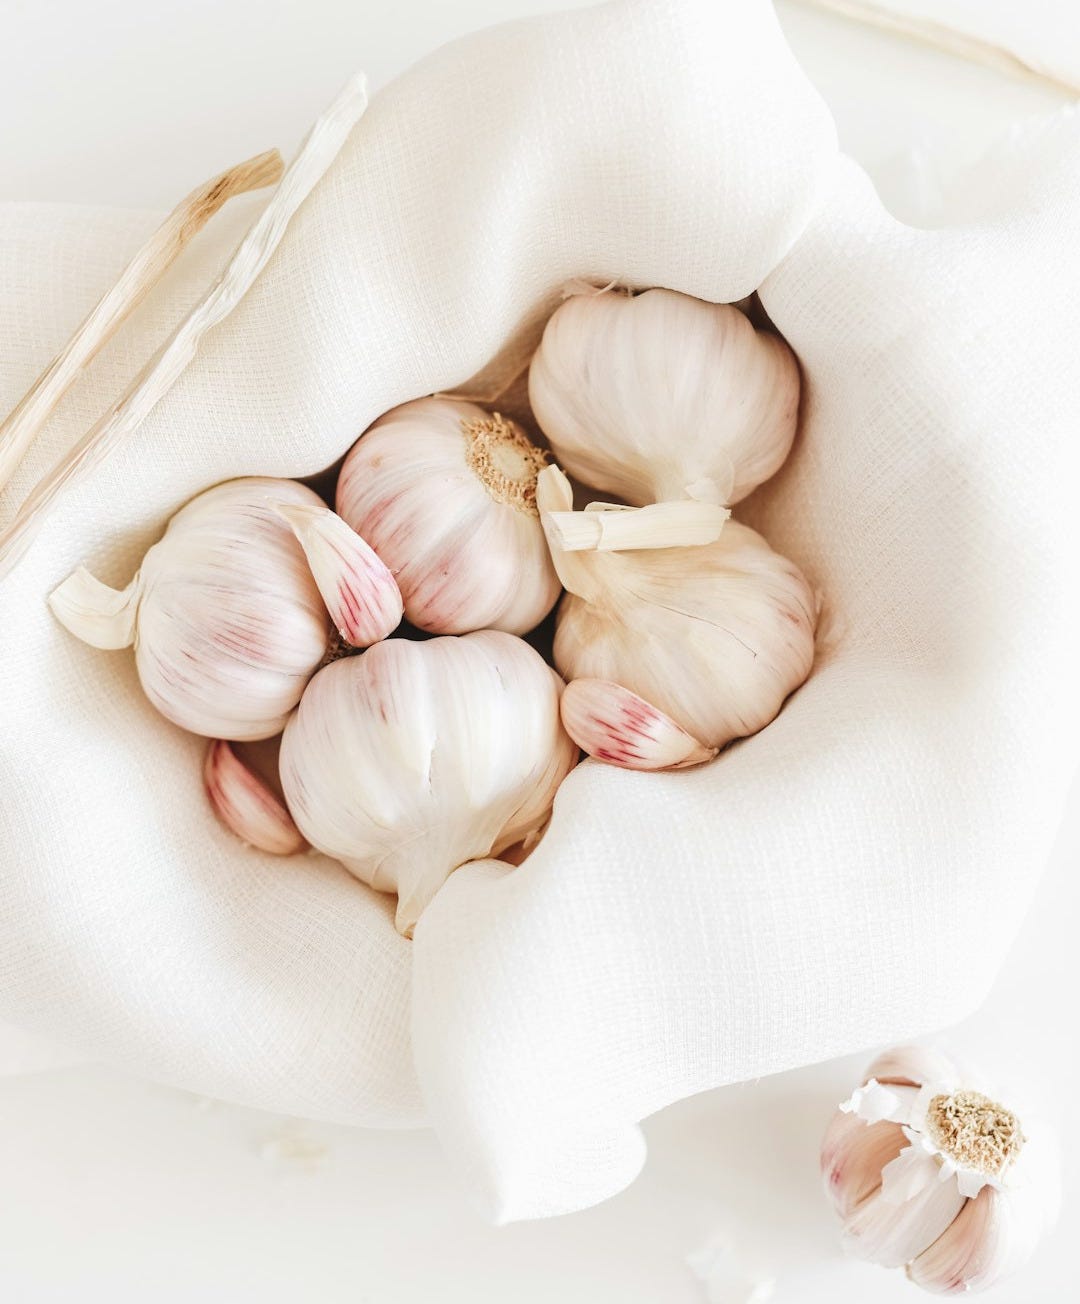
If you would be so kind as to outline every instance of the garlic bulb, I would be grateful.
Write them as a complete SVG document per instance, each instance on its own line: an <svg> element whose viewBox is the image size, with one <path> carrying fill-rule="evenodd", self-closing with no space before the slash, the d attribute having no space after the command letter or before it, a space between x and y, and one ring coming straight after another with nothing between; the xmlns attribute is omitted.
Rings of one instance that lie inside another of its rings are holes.
<svg viewBox="0 0 1080 1304"><path fill-rule="evenodd" d="M555 665L568 681L583 678L605 680L627 689L667 716L705 748L718 749L735 738L758 732L776 716L784 700L809 675L814 653L815 604L805 579L793 564L774 552L755 531L729 520L716 542L698 547L615 552L563 552L555 528L548 529L549 514L569 511L572 491L563 473L552 465L538 479L538 500L558 574L568 592L559 609L554 646Z"/></svg>
<svg viewBox="0 0 1080 1304"><path fill-rule="evenodd" d="M558 598L559 584L548 555L535 504L536 478L546 456L531 444L520 427L469 402L443 397L430 397L407 403L379 418L351 449L340 472L336 503L339 514L368 541L394 574L403 595L407 619L422 630L447 634L490 628L524 634L539 624Z"/></svg>
<svg viewBox="0 0 1080 1304"><path fill-rule="evenodd" d="M291 855L304 849L306 844L284 805L263 781L239 759L230 743L223 740L212 740L207 750L203 772L205 789L212 808L223 825L248 845L275 855Z"/></svg>
<svg viewBox="0 0 1080 1304"><path fill-rule="evenodd" d="M165 717L193 733L230 740L254 740L279 733L308 680L328 653L332 630L318 584L323 586L346 637L383 638L401 619L401 602L391 575L364 543L331 514L311 490L294 481L246 477L221 484L197 496L173 516L162 539L148 550L136 575L123 591L111 589L80 568L49 596L53 613L73 634L95 647L113 649L134 646L137 671L146 696Z"/></svg>
<svg viewBox="0 0 1080 1304"><path fill-rule="evenodd" d="M505 632L485 631L418 642L391 638L363 654L328 665L312 680L285 731L279 768L287 804L297 826L312 846L343 863L351 872L377 890L398 893L396 927L408 938L428 903L454 869L468 861L493 856L539 830L547 819L558 784L577 761L577 750L561 727L558 710L562 681L529 645Z"/></svg>
<svg viewBox="0 0 1080 1304"><path fill-rule="evenodd" d="M666 289L653 289L631 297L621 293L579 294L567 299L549 319L528 375L531 407L558 460L570 475L637 505L688 498L733 505L776 472L786 458L795 435L800 387L798 363L787 344L774 334L757 331L743 313L731 305L709 303Z"/></svg>
<svg viewBox="0 0 1080 1304"><path fill-rule="evenodd" d="M844 1243L852 1253L888 1267L904 1266L910 1279L934 1294L958 1294L987 1288L1023 1264L1056 1216L1059 1190L1049 1139L1018 1119L1014 1112L981 1093L964 1087L954 1066L938 1054L918 1047L903 1047L887 1052L871 1065L865 1081L842 1106L827 1130L820 1155L825 1187L844 1223Z"/></svg>

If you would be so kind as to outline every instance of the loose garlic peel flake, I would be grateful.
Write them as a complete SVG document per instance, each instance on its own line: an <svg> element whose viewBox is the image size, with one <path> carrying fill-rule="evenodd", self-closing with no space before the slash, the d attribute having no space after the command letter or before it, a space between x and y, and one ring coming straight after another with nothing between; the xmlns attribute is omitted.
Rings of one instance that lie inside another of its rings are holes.
<svg viewBox="0 0 1080 1304"><path fill-rule="evenodd" d="M987 1289L1023 1264L1056 1216L1059 1194L1054 1153L1045 1132L1032 1145L1015 1111L962 1084L954 1067L943 1056L918 1046L889 1050L872 1065L866 1079L832 1118L822 1146L821 1165L827 1191L844 1223L844 1241L849 1252L888 1267L905 1267L910 1280L935 1294L958 1294Z"/></svg>

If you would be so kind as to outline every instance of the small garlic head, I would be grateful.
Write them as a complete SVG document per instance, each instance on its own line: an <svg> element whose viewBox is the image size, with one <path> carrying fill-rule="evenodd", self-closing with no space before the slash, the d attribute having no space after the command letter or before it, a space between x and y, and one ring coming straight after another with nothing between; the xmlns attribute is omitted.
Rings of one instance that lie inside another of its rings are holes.
<svg viewBox="0 0 1080 1304"><path fill-rule="evenodd" d="M808 585L795 565L775 552L753 530L729 520L716 542L692 548L667 548L626 552L562 552L549 530L554 560L568 592L558 611L554 650L555 664L567 681L584 678L610 681L642 698L709 750L722 747L733 739L757 732L775 717L787 696L809 676L814 654L815 604ZM569 487L558 468L550 467L541 476L539 497L546 525L547 512L569 509Z"/></svg>
<svg viewBox="0 0 1080 1304"><path fill-rule="evenodd" d="M795 434L800 390L799 368L791 350L777 335L757 331L743 313L731 305L709 303L666 289L654 289L632 296L620 293L580 294L567 299L550 318L529 372L529 396L532 409L558 460L572 476L636 505L688 498L723 504L735 504L777 471L788 454Z"/></svg>
<svg viewBox="0 0 1080 1304"><path fill-rule="evenodd" d="M489 628L524 634L539 624L558 598L559 584L547 552L535 502L536 479L546 456L531 444L519 426L466 401L433 396L405 404L384 415L362 436L345 460L338 483L337 510L389 566L401 589L408 621L430 632L452 634Z"/></svg>
<svg viewBox="0 0 1080 1304"><path fill-rule="evenodd" d="M279 732L328 648L330 620L301 547L274 504L322 506L315 493L295 481L247 477L221 484L199 495L174 515L162 539L147 551L136 576L122 593L108 588L80 569L49 597L53 612L70 631L96 647L116 648L134 645L137 670L146 696L165 717L193 733L235 741L265 738Z"/></svg>
<svg viewBox="0 0 1080 1304"><path fill-rule="evenodd" d="M887 1267L905 1267L910 1280L935 1294L961 1294L988 1288L1023 1264L1055 1218L1060 1195L1053 1147L1036 1126L1033 1146L1013 1110L962 1084L955 1068L939 1054L917 1047L902 1047L887 1052L871 1065L867 1078L833 1118L822 1145L821 1163L826 1189L844 1223L844 1241L849 1252Z"/></svg>
<svg viewBox="0 0 1080 1304"><path fill-rule="evenodd" d="M391 638L361 655L328 665L312 680L284 734L279 768L287 803L297 826L313 847L341 861L354 874L377 890L398 893L397 928L408 937L425 907L452 872L467 861L493 856L543 827L559 784L577 760L577 750L561 726L558 705L563 682L528 644L504 632L486 631L419 642Z"/></svg>

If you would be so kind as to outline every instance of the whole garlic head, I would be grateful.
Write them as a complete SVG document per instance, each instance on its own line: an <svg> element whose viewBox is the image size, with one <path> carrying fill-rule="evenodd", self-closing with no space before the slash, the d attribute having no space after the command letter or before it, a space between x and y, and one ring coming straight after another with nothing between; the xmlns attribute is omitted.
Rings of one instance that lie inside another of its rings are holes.
<svg viewBox="0 0 1080 1304"><path fill-rule="evenodd" d="M888 1267L904 1267L910 1279L933 1294L963 1294L988 1288L1022 1265L1056 1218L1060 1195L1056 1157L1048 1135L984 1093L965 1087L955 1067L945 1057L921 1047L901 1047L886 1052L872 1064L862 1085L842 1104L826 1132L821 1151L821 1167L827 1193L844 1222L844 1242L850 1253Z"/></svg>
<svg viewBox="0 0 1080 1304"><path fill-rule="evenodd" d="M652 289L631 297L622 293L578 294L565 301L549 319L529 372L529 399L536 418L559 461L570 475L637 505L688 498L729 505L738 502L777 471L790 450L796 429L801 376L794 354L779 336L756 330L744 314L731 305L709 303L666 289Z"/></svg>
<svg viewBox="0 0 1080 1304"><path fill-rule="evenodd" d="M163 715L189 732L232 741L256 740L277 734L331 645L331 621L319 587L325 587L333 614L347 640L382 638L401 621L401 601L392 577L365 544L323 505L314 492L295 481L252 477L222 483L197 496L173 516L161 540L148 550L136 575L124 590L113 590L80 568L49 596L53 613L73 634L95 647L114 649L134 645L137 671L146 696Z"/></svg>
<svg viewBox="0 0 1080 1304"><path fill-rule="evenodd" d="M697 547L613 552L562 552L553 528L548 536L556 566L568 592L558 611L554 650L555 664L567 681L586 678L618 684L668 716L697 743L714 750L761 729L775 717L786 697L806 679L813 663L816 610L810 588L794 564L773 551L755 531L729 520L715 542ZM538 499L546 527L549 514L569 511L571 490L559 468L548 467L539 478Z"/></svg>
<svg viewBox="0 0 1080 1304"><path fill-rule="evenodd" d="M285 732L280 757L280 773L287 804L299 830L313 847L342 862L351 872L377 890L398 893L396 927L409 938L420 915L450 874L466 861L494 856L538 830L548 817L557 786L577 761L577 750L561 726L559 708L562 681L529 645L505 632L483 631L422 642L391 638L360 655L328 665L312 680Z"/></svg>
<svg viewBox="0 0 1080 1304"><path fill-rule="evenodd" d="M415 626L434 633L453 634L489 628L522 634L538 625L558 598L559 584L547 552L535 502L536 478L546 459L542 451L533 446L519 426L468 402L445 397L430 397L406 403L377 420L350 451L341 470L336 501L338 513L367 540L393 572L403 595L406 616Z"/></svg>

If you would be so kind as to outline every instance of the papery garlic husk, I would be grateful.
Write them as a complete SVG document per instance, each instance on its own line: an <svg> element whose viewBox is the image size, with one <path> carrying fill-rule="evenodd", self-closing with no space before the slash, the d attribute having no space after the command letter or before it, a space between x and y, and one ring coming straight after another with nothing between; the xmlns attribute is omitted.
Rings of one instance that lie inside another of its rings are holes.
<svg viewBox="0 0 1080 1304"><path fill-rule="evenodd" d="M337 488L336 511L365 539L392 570L403 594L406 616L412 624L431 633L454 634L490 628L522 635L537 626L557 600L560 586L548 553L535 504L536 475L545 462L545 453L533 446L519 426L470 402L446 397L428 397L404 404L381 417L354 446L344 461Z"/></svg>
<svg viewBox="0 0 1080 1304"><path fill-rule="evenodd" d="M735 738L756 733L775 717L787 696L807 678L813 662L816 606L808 584L793 563L775 553L755 531L730 520L715 543L691 548L667 548L626 552L562 552L553 531L548 533L556 568L568 592L559 608L554 645L554 663L567 681L587 677L617 683L666 715L705 748L719 749ZM546 527L549 513L570 510L571 486L555 466L545 469L538 482L538 500Z"/></svg>
<svg viewBox="0 0 1080 1304"><path fill-rule="evenodd" d="M647 771L686 768L713 759L717 748L705 747L668 716L620 685L597 679L581 678L568 683L562 695L561 713L564 726L575 743L591 757L624 768Z"/></svg>
<svg viewBox="0 0 1080 1304"><path fill-rule="evenodd" d="M886 1052L870 1066L873 1071L831 1121L822 1146L821 1165L827 1191L844 1222L844 1243L851 1253L888 1267L906 1267L909 1278L932 1293L957 1294L988 1288L1024 1263L1056 1215L1060 1194L1054 1148L1041 1128L1022 1125L1014 1113L978 1091L965 1088L955 1067L941 1054L925 1047L901 1047Z"/></svg>
<svg viewBox="0 0 1080 1304"><path fill-rule="evenodd" d="M225 482L198 495L173 516L162 538L148 550L136 575L123 591L111 589L80 568L50 595L50 606L61 623L84 642L106 650L134 646L137 671L147 697L170 721L196 734L235 741L265 738L277 734L331 645L331 621L303 548L281 511L332 515L313 491L294 481L254 477ZM388 572L376 579L348 549L330 554L317 536L304 545L322 561L320 577L335 600L353 585L352 604L389 615L385 634L398 622L381 589L394 582Z"/></svg>
<svg viewBox="0 0 1080 1304"><path fill-rule="evenodd" d="M291 855L303 850L306 843L285 806L265 782L240 760L231 744L223 740L212 740L208 747L204 764L204 786L212 808L222 824L245 844L275 855Z"/></svg>
<svg viewBox="0 0 1080 1304"><path fill-rule="evenodd" d="M788 454L796 431L800 386L799 368L791 349L777 335L756 330L744 314L732 305L713 304L666 289L654 289L632 296L621 293L579 294L567 299L549 319L528 375L531 408L557 459L570 475L637 505L687 498L730 505L739 501L776 472Z"/></svg>
<svg viewBox="0 0 1080 1304"><path fill-rule="evenodd" d="M563 682L528 644L504 632L484 631L420 642L392 638L355 657L329 664L312 680L284 734L279 771L289 810L306 840L377 890L398 893L396 928L408 938L428 903L453 871L468 861L494 856L544 826L558 785L577 761L578 751L561 726L558 707Z"/></svg>

